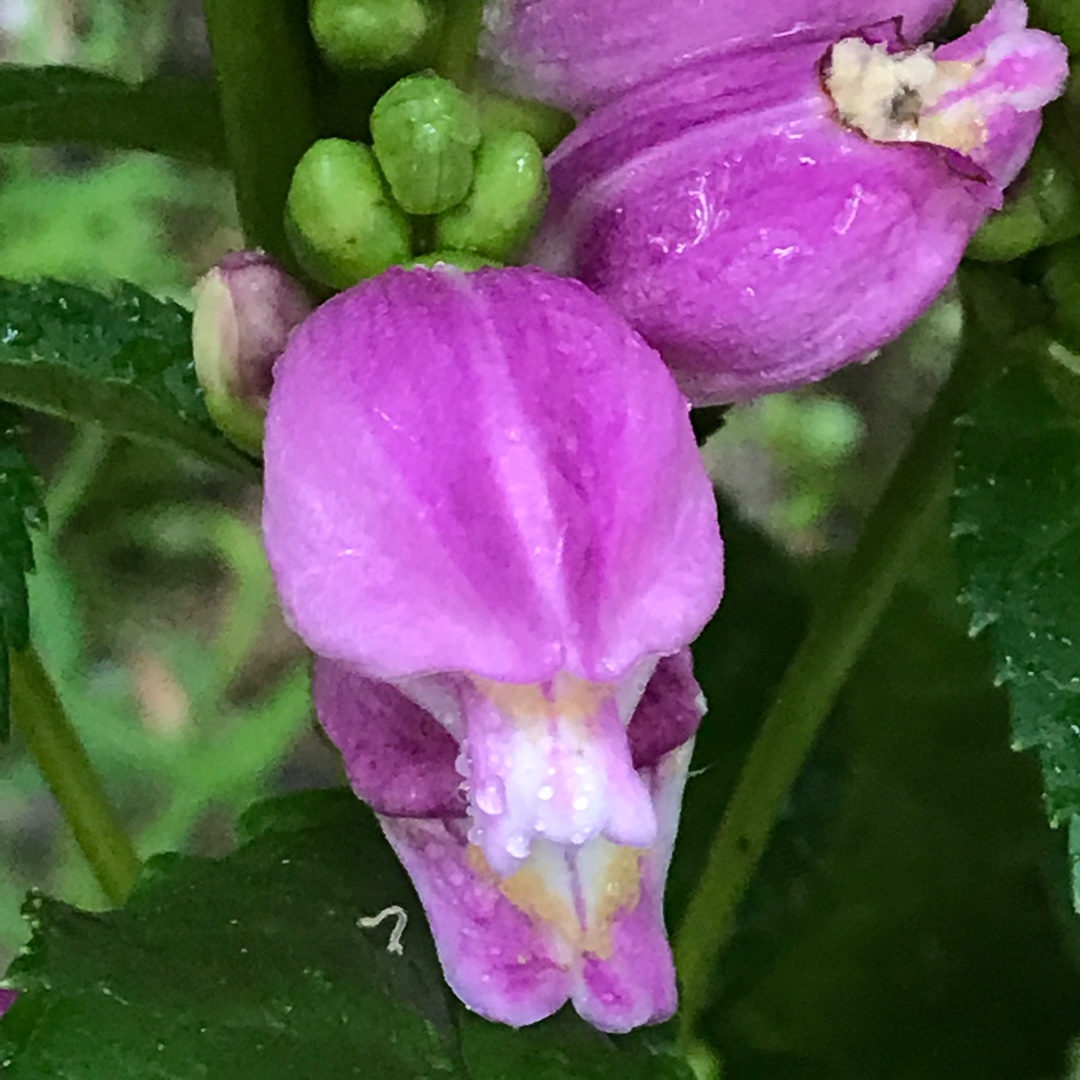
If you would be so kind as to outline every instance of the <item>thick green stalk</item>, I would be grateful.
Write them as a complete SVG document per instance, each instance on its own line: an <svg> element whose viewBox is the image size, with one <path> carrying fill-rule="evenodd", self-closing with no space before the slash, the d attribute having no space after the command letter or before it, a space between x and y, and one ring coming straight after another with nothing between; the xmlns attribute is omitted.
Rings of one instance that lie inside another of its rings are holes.
<svg viewBox="0 0 1080 1080"><path fill-rule="evenodd" d="M454 82L462 90L471 91L475 73L478 42L483 20L483 0L448 0L444 25L434 65L439 75Z"/></svg>
<svg viewBox="0 0 1080 1080"><path fill-rule="evenodd" d="M140 863L129 839L126 835L78 736L65 712L54 687L38 656L31 649L11 654L11 695L14 720L25 742L52 791L69 826L106 896L119 907L126 900L139 874Z"/></svg>
<svg viewBox="0 0 1080 1080"><path fill-rule="evenodd" d="M954 448L954 420L988 367L975 348L964 352L916 435L875 508L829 602L819 610L783 678L729 802L675 940L675 954L682 988L681 1031L684 1043L690 1040L696 1021L707 1004L710 975L733 928L737 907L764 851L774 825L821 726L832 709L846 677L884 613L893 592L919 550L949 484Z"/></svg>
<svg viewBox="0 0 1080 1080"><path fill-rule="evenodd" d="M318 135L313 92L313 47L307 26L305 0L202 0L220 92L227 147L234 178L238 205L247 243L264 248L292 268L292 256L285 237L283 213L293 168Z"/></svg>

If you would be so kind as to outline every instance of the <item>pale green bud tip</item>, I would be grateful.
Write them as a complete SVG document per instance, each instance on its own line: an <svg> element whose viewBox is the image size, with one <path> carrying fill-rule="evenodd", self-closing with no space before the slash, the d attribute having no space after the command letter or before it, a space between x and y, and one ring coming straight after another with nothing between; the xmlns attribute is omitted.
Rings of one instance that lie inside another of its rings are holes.
<svg viewBox="0 0 1080 1080"><path fill-rule="evenodd" d="M305 290L270 257L259 251L232 252L198 281L193 290L195 303L192 326L193 352L196 371L211 417L224 433L244 449L257 454L261 448L263 421L272 384L272 366L285 347L292 330L310 314L314 307Z"/></svg>
<svg viewBox="0 0 1080 1080"><path fill-rule="evenodd" d="M426 73L407 77L394 85L375 105L371 118L371 130L375 153L397 202L410 214L431 215L455 206L466 197L473 180L474 153L482 137L477 110L466 96L450 81Z"/></svg>
<svg viewBox="0 0 1080 1080"><path fill-rule="evenodd" d="M391 68L421 61L436 36L441 22L437 8L428 0L312 0L308 15L312 33L320 49L332 64L347 69Z"/></svg>
<svg viewBox="0 0 1080 1080"><path fill-rule="evenodd" d="M485 138L477 154L472 189L462 203L440 215L436 222L435 237L438 247L470 250L494 259L505 260L529 239L543 216L549 190L542 152L534 137L522 131L512 131Z"/></svg>
<svg viewBox="0 0 1080 1080"><path fill-rule="evenodd" d="M286 206L286 230L300 265L313 277L335 289L345 289L411 257L411 222L394 202L371 149L343 139L326 139L316 142L301 159L294 172Z"/></svg>

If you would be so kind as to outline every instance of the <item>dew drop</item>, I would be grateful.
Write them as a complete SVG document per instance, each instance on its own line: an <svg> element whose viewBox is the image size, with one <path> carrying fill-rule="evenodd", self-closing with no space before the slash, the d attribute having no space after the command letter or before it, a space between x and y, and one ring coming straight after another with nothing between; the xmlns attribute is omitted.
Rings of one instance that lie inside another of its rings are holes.
<svg viewBox="0 0 1080 1080"><path fill-rule="evenodd" d="M515 833L506 841L506 851L514 858L519 859L523 859L527 857L529 853L529 844L527 839L523 833Z"/></svg>
<svg viewBox="0 0 1080 1080"><path fill-rule="evenodd" d="M485 784L476 794L476 804L479 810L486 814L493 815L499 815L505 811L505 798L501 783L496 780Z"/></svg>

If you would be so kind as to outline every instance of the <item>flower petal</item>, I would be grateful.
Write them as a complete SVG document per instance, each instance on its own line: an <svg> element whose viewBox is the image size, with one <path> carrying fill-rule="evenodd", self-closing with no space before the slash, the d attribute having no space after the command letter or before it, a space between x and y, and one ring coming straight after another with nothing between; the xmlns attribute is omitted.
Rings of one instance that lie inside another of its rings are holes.
<svg viewBox="0 0 1080 1080"><path fill-rule="evenodd" d="M0 1018L12 1006L19 995L19 991L0 988Z"/></svg>
<svg viewBox="0 0 1080 1080"><path fill-rule="evenodd" d="M1063 75L1063 52L1047 34L1016 29L1010 21L986 52L1001 47L999 83L1035 79L1037 93L998 87L970 99L968 106L991 121L985 152L961 157L960 144L882 143L838 122L836 105L821 86L821 47L800 43L704 62L637 90L586 119L549 159L553 194L548 219L533 248L534 261L582 280L620 310L663 355L687 396L698 405L739 399L808 382L866 356L898 334L929 306L952 275L968 241L1030 150L1039 119L1034 109L1054 95ZM1012 63L1027 50L1040 53L1037 75ZM887 58L887 46L859 42L862 49Z"/></svg>
<svg viewBox="0 0 1080 1080"><path fill-rule="evenodd" d="M381 817L384 832L413 881L428 918L448 985L466 1005L488 1019L516 1026L531 1024L556 1012L570 996L572 958L555 929L520 910L503 894L493 876L479 872L476 858L471 857L463 822Z"/></svg>
<svg viewBox="0 0 1080 1080"><path fill-rule="evenodd" d="M953 0L771 0L767 3L736 3L729 0L672 0L662 5L644 0L489 0L485 21L488 29L482 47L501 79L522 95L536 97L581 113L679 65L706 56L731 53L758 44L795 37L824 41L834 40L858 27L898 17L909 40L918 40L948 13Z"/></svg>
<svg viewBox="0 0 1080 1080"><path fill-rule="evenodd" d="M663 893L692 746L687 743L644 772L661 826L655 843L647 850L615 845L600 837L574 849L544 841L536 842L525 865L510 877L496 874L478 849L469 844L463 822L381 817L383 829L413 881L431 926L447 982L466 1005L490 1019L520 1027L551 1015L571 996L581 1016L602 1030L620 1032L671 1017L677 1004L675 973L663 921Z"/></svg>
<svg viewBox="0 0 1080 1080"><path fill-rule="evenodd" d="M572 995L575 1006L583 1018L602 1030L622 1033L640 1025L661 1022L674 1014L677 1003L675 972L664 924L663 901L666 878L676 834L683 790L694 744L689 741L642 773L649 786L659 824L658 838L647 852L637 857L639 877L636 900L617 907L610 898L619 894L612 886L618 879L618 860L626 858L629 849L598 848L596 853L582 851L577 857L578 870L592 919L602 926L606 920L610 937L606 952L587 952Z"/></svg>
<svg viewBox="0 0 1080 1080"><path fill-rule="evenodd" d="M329 300L295 332L277 367L267 424L264 523L267 549L287 613L303 638L320 655L347 661L366 674L393 680L431 672L468 671L491 680L539 683L561 671L593 682L618 680L649 654L671 653L694 638L715 607L721 590L721 553L712 492L691 434L685 403L656 355L602 301L578 284L531 269L481 270L471 274L447 270L391 271Z"/></svg>
<svg viewBox="0 0 1080 1080"><path fill-rule="evenodd" d="M632 716L627 731L634 768L638 770L656 765L668 753L692 739L706 711L706 700L693 674L691 653L688 648L659 661Z"/></svg>
<svg viewBox="0 0 1080 1080"><path fill-rule="evenodd" d="M536 839L577 849L601 835L614 843L645 847L654 843L657 827L649 792L633 768L626 728L618 714L614 687L559 679L555 687L482 685L472 693L466 707L465 762L470 791L470 841L480 847L489 866L501 877L508 877L524 866Z"/></svg>
<svg viewBox="0 0 1080 1080"><path fill-rule="evenodd" d="M455 763L459 747L450 733L432 716L391 684L368 679L339 662L316 658L313 679L313 695L320 722L341 753L354 792L381 814L402 817L448 817L464 815L466 805Z"/></svg>

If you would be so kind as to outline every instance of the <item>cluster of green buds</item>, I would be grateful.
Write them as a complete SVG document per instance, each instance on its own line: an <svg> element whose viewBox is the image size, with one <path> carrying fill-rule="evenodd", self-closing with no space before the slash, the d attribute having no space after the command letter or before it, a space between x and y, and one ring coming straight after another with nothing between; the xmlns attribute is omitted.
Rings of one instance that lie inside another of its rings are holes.
<svg viewBox="0 0 1080 1080"><path fill-rule="evenodd" d="M376 103L370 119L372 146L337 138L318 140L296 166L286 206L286 228L298 262L312 278L335 289L344 289L395 264L442 261L464 266L508 261L534 231L544 211L548 190L541 146L529 132L484 124L480 106L452 82L428 71L398 80Z"/></svg>

